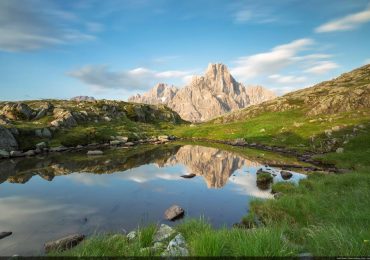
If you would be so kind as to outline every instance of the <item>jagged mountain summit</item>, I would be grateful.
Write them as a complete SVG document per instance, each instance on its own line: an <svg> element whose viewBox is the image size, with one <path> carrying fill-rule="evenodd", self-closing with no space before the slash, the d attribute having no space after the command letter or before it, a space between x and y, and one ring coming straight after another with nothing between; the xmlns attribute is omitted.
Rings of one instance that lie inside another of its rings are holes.
<svg viewBox="0 0 370 260"><path fill-rule="evenodd" d="M230 73L225 65L221 64L209 64L206 72L204 76L194 76L190 84L180 89L162 83L157 85L148 92L142 95L138 95L128 98L130 102L146 103L153 104L164 104L178 113L184 119L193 122L202 122L224 114L228 112L247 107L251 105L258 104L276 97L274 93L260 86L254 86L246 87L242 84L236 81Z"/></svg>

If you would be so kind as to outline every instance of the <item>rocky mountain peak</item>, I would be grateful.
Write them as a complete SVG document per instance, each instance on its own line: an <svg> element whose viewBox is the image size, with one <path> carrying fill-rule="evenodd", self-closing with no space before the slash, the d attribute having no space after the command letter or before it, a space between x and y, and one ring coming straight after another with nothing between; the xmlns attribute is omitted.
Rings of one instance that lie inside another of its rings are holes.
<svg viewBox="0 0 370 260"><path fill-rule="evenodd" d="M211 62L203 76L194 76L190 84L181 89L161 83L156 85L153 89L142 95L133 96L128 101L133 102L155 104L164 104L180 114L183 119L194 122L205 121L228 112L262 102L276 97L275 95L262 87L258 87L250 89L245 87L240 83L236 81L230 73L226 65L220 63L212 64Z"/></svg>

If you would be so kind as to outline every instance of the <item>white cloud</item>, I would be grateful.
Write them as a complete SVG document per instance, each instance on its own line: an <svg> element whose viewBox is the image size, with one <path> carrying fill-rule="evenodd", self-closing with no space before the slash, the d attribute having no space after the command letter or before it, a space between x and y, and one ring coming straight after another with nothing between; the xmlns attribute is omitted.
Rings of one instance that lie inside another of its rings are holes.
<svg viewBox="0 0 370 260"><path fill-rule="evenodd" d="M67 44L73 42L86 41L95 39L94 35L75 29L73 25L79 19L72 13L58 10L49 2L34 0L21 1L19 0L2 0L0 3L0 50L7 51L28 51L42 48L58 44Z"/></svg>
<svg viewBox="0 0 370 260"><path fill-rule="evenodd" d="M274 80L275 82L285 84L293 84L306 82L307 78L303 76L285 76L278 74L272 74L274 75L270 75L269 78Z"/></svg>
<svg viewBox="0 0 370 260"><path fill-rule="evenodd" d="M339 67L338 64L335 63L330 61L324 61L317 63L317 64L310 68L305 70L306 73L319 74L324 74L330 71Z"/></svg>
<svg viewBox="0 0 370 260"><path fill-rule="evenodd" d="M348 15L342 18L337 19L324 24L320 26L315 29L315 32L320 33L332 32L337 31L345 31L352 30L358 27L362 24L366 23L370 21L370 10L369 6L366 10L356 13Z"/></svg>
<svg viewBox="0 0 370 260"><path fill-rule="evenodd" d="M234 18L235 22L242 23L243 23L252 19L253 16L251 11L247 9L243 10L240 10L235 13L235 17Z"/></svg>
<svg viewBox="0 0 370 260"><path fill-rule="evenodd" d="M141 67L135 69L124 71L110 71L107 65L89 65L91 66L86 66L68 73L68 75L77 79L78 79L84 83L98 89L119 89L134 90L132 89L144 90L148 89L158 82L166 80L173 80L182 79L188 77L191 72L189 71L179 71L175 70L171 71L156 71Z"/></svg>
<svg viewBox="0 0 370 260"><path fill-rule="evenodd" d="M291 42L287 44L281 45L274 47L271 51L267 52L239 58L236 62L237 65L231 69L231 73L239 79L244 80L248 80L256 77L262 75L268 75L275 74L279 71L288 66L296 62L297 56L298 53L306 49L310 46L314 44L313 39L303 38ZM301 59L303 58L299 57Z"/></svg>

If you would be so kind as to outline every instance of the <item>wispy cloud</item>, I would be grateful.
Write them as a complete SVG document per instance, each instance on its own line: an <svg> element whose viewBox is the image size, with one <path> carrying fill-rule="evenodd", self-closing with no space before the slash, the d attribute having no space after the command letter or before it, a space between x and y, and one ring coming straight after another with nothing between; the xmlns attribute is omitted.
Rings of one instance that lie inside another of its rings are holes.
<svg viewBox="0 0 370 260"><path fill-rule="evenodd" d="M271 12L271 10L266 6L256 5L255 2L252 6L251 2L249 5L239 5L241 4L234 5L233 19L235 23L239 24L248 23L269 23L274 22L278 19Z"/></svg>
<svg viewBox="0 0 370 260"><path fill-rule="evenodd" d="M177 79L185 79L193 73L190 71L170 70L172 71L157 71L146 68L136 68L131 70L115 71L111 71L107 65L89 65L73 71L69 72L68 75L77 79L88 85L98 89L119 89L134 90L132 89L144 90L148 89L158 82Z"/></svg>
<svg viewBox="0 0 370 260"><path fill-rule="evenodd" d="M76 29L76 27L71 25L78 20L75 14L57 9L51 2L32 0L23 1L17 0L1 0L0 5L0 50L7 51L28 51L42 48L58 44L65 44L73 42L86 41L95 39L94 35L87 32Z"/></svg>
<svg viewBox="0 0 370 260"><path fill-rule="evenodd" d="M330 71L339 67L339 65L331 61L322 61L320 62L319 62L315 65L314 66L309 68L305 70L306 73L319 74L324 74Z"/></svg>
<svg viewBox="0 0 370 260"><path fill-rule="evenodd" d="M320 33L324 33L338 31L345 31L352 30L358 27L362 24L369 22L370 22L370 7L369 7L363 11L351 14L341 18L323 24L315 29L315 32Z"/></svg>
<svg viewBox="0 0 370 260"><path fill-rule="evenodd" d="M293 84L306 82L307 78L303 76L285 76L278 74L272 74L274 75L270 75L269 78L272 79L278 83L285 84Z"/></svg>
<svg viewBox="0 0 370 260"><path fill-rule="evenodd" d="M303 38L291 42L287 44L281 45L275 47L270 51L262 53L255 54L250 56L241 57L235 61L236 65L231 70L232 74L236 76L242 80L247 80L263 75L269 75L278 73L279 71L295 62L300 59L303 59L303 55L302 57L297 56L298 53L305 50L310 46L314 44L314 40L307 38Z"/></svg>

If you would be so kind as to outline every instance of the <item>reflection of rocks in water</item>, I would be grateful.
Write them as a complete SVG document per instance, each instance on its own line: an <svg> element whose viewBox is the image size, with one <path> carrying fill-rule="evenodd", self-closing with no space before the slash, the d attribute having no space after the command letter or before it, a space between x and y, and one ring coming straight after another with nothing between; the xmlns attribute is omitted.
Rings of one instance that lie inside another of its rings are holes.
<svg viewBox="0 0 370 260"><path fill-rule="evenodd" d="M229 152L214 148L199 146L185 145L179 149L176 155L172 156L168 161L169 166L179 163L184 164L188 169L192 173L203 176L209 188L220 188L224 186L233 172L245 165L248 166L256 166L260 164L252 162L237 155Z"/></svg>
<svg viewBox="0 0 370 260"><path fill-rule="evenodd" d="M168 158L177 152L180 146L176 145L168 145L156 146L148 145L129 149L109 150L106 154L97 158L88 157L84 152L78 153L52 154L48 156L27 158L20 158L9 160L4 160L0 161L0 183L7 181L14 183L25 183L33 177L31 176L38 175L47 181L52 181L55 176L67 175L74 172L81 172L102 174L123 171L140 166L144 164L155 163L162 166L167 162Z"/></svg>

